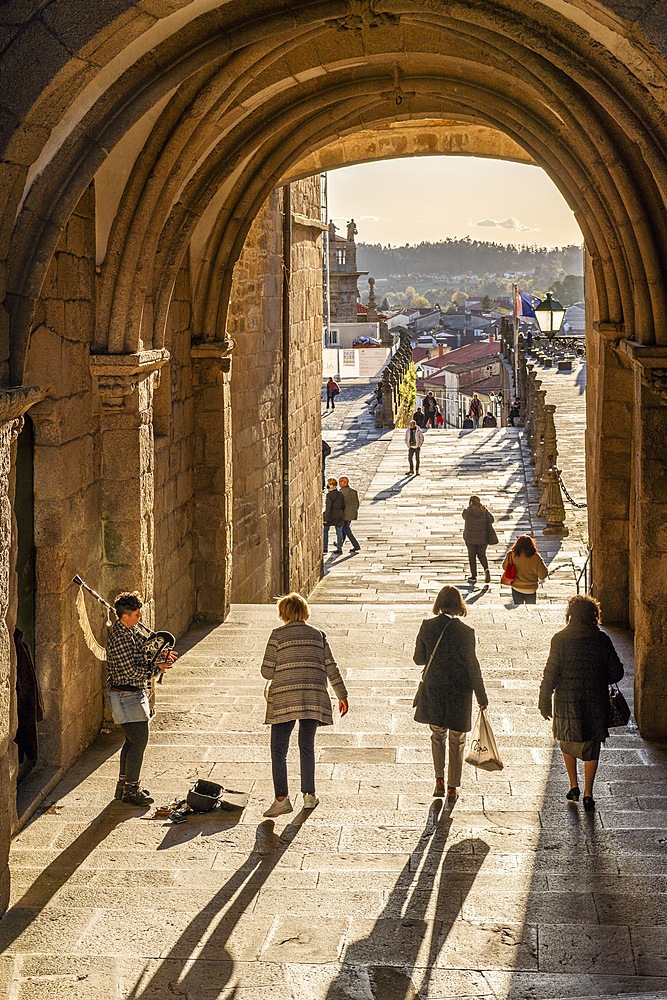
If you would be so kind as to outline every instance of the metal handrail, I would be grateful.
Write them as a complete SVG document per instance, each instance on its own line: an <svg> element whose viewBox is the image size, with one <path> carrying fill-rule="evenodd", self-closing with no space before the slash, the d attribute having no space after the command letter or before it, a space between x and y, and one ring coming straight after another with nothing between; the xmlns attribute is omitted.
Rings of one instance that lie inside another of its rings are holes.
<svg viewBox="0 0 667 1000"><path fill-rule="evenodd" d="M580 593L581 581L583 577L584 583L584 593L588 594L591 592L593 583L593 548L589 546L587 558L579 573L575 575L575 581L578 595Z"/></svg>

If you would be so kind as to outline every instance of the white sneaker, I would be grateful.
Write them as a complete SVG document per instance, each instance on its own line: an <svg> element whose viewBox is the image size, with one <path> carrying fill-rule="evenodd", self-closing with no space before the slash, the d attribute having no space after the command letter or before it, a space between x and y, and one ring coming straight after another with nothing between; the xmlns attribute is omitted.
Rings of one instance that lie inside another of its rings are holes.
<svg viewBox="0 0 667 1000"><path fill-rule="evenodd" d="M288 797L283 800L281 801L275 799L273 803L263 814L264 817L276 817L293 811L293 807Z"/></svg>
<svg viewBox="0 0 667 1000"><path fill-rule="evenodd" d="M304 793L303 798L303 809L312 809L316 807L319 803L319 799L313 794Z"/></svg>

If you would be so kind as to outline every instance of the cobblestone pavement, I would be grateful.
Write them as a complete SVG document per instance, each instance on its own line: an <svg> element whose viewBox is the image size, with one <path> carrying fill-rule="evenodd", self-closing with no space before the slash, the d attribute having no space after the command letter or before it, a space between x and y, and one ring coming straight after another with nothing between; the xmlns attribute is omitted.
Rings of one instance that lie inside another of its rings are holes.
<svg viewBox="0 0 667 1000"><path fill-rule="evenodd" d="M317 734L319 807L306 813L297 790L298 752L289 761L295 812L272 822L261 818L273 795L259 660L276 615L270 606L236 606L223 626L193 629L181 644L182 658L160 688L143 779L160 803L183 794L197 775L249 793L248 807L240 813L213 812L178 826L112 801L119 742L115 734L102 736L80 759L12 844L13 907L0 922L0 995L16 1000L164 1000L173 996L194 1000L454 1000L543 1000L570 997L664 996L667 989L667 865L664 828L667 817L667 752L641 740L635 728L616 730L603 750L593 815L564 800L567 782L548 727L536 709L537 690L551 635L563 624L563 606L543 600L534 607L509 608L496 589L471 594L468 621L473 626L505 770L489 774L465 766L460 799L452 808L434 799L428 736L412 719L411 702L420 672L411 659L418 624L429 611L429 587L397 589L401 559L421 561L423 541L417 529L433 503L436 482L446 495L458 489L451 470L476 467L485 498L502 496L501 481L515 498L500 526L506 535L532 516L523 501L518 433L475 432L473 448L456 435L429 439L419 484L395 488L402 452L392 437L365 499L368 509L378 491L411 498L401 514L410 531L396 536L387 551L392 567L384 594L368 591L364 600L315 604L312 621L326 630L349 687L350 713ZM629 671L621 686L630 699L632 651L627 635L612 633ZM325 589L345 579L342 559L330 572Z"/></svg>

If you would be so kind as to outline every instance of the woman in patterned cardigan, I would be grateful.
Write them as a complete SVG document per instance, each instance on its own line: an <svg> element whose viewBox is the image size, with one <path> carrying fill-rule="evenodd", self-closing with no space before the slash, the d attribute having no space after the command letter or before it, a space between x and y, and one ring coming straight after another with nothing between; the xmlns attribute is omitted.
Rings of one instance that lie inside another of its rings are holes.
<svg viewBox="0 0 667 1000"><path fill-rule="evenodd" d="M265 723L271 726L271 755L275 800L263 816L272 817L291 812L293 808L288 795L287 766L286 761L290 738L297 719L299 723L298 743L300 752L301 788L304 798L304 808L312 809L319 803L315 793L315 736L318 725L331 725L333 721L331 702L327 686L330 682L339 700L339 709L342 717L348 712L347 690L330 649L325 633L307 624L310 613L306 600L297 592L278 599L278 614L284 624L274 629L269 639L261 668L262 676L269 681Z"/></svg>

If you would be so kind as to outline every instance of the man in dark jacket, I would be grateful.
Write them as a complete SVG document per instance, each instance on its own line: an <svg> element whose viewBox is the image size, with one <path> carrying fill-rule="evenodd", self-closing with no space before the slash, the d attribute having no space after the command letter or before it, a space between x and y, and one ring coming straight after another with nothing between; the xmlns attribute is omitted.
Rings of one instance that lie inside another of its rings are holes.
<svg viewBox="0 0 667 1000"><path fill-rule="evenodd" d="M498 426L496 417L489 411L483 418L482 426L485 428L495 428Z"/></svg>
<svg viewBox="0 0 667 1000"><path fill-rule="evenodd" d="M348 538L352 547L351 554L357 554L360 550L360 546L351 529L351 521L357 519L359 508L359 500L357 491L349 486L349 478L342 476L339 481L340 490L344 498L344 508L343 539Z"/></svg>
<svg viewBox="0 0 667 1000"><path fill-rule="evenodd" d="M434 426L437 406L436 400L432 391L429 391L421 402L425 420L424 426L429 425Z"/></svg>

